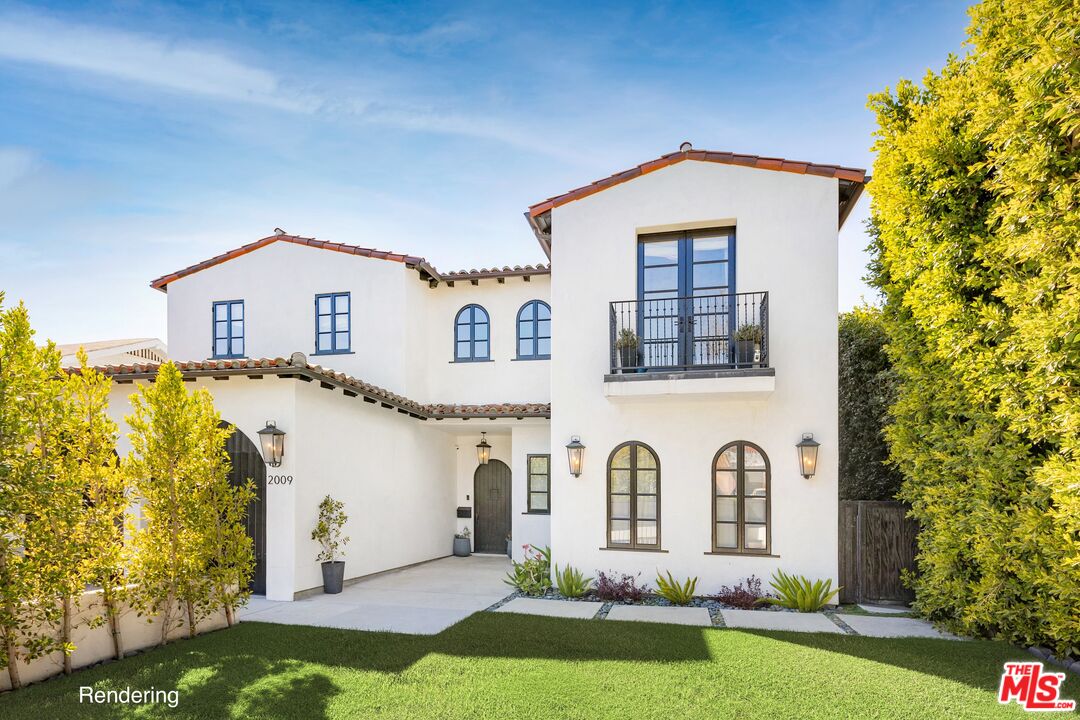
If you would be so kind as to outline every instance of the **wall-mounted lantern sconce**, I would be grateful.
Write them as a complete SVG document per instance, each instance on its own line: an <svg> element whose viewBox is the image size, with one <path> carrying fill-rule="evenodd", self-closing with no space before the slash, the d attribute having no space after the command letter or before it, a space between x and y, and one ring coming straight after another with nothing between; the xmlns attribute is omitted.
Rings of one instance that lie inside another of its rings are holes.
<svg viewBox="0 0 1080 720"><path fill-rule="evenodd" d="M583 456L585 447L580 441L579 436L572 436L571 441L566 447L568 454L569 469L571 474L575 477L579 477L581 475L583 463Z"/></svg>
<svg viewBox="0 0 1080 720"><path fill-rule="evenodd" d="M816 471L816 466L819 443L813 439L813 434L809 433L804 433L801 441L796 446L798 451L801 471L803 477L808 479L814 475Z"/></svg>
<svg viewBox="0 0 1080 720"><path fill-rule="evenodd" d="M278 467L281 465L284 453L284 442L285 432L277 428L274 421L266 421L266 427L258 432L260 440L262 453L264 459L267 464L272 467Z"/></svg>
<svg viewBox="0 0 1080 720"><path fill-rule="evenodd" d="M489 464L491 445L486 440L486 432L482 432L482 440L476 445L478 462L482 465Z"/></svg>

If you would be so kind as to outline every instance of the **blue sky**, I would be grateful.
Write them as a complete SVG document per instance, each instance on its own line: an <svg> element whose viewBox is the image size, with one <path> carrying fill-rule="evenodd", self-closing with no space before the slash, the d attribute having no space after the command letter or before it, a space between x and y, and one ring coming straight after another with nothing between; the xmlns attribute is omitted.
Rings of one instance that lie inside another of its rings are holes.
<svg viewBox="0 0 1080 720"><path fill-rule="evenodd" d="M676 149L686 139L698 147L870 168L873 122L865 97L905 77L918 79L961 48L967 21L964 2L547 3L530 7L513 3L159 3L129 2L0 4L0 284L9 302L25 299L39 334L63 343L118 337L166 336L165 296L147 287L150 279L284 228L291 233L422 255L444 270L544 260L521 214L529 204ZM872 293L863 286L865 197L841 233L840 302L844 310ZM288 268L265 282L288 283Z"/></svg>

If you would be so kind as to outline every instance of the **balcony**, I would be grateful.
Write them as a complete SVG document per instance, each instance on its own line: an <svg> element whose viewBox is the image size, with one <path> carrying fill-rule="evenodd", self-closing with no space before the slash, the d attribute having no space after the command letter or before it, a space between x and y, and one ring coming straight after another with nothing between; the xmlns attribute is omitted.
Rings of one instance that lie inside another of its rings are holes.
<svg viewBox="0 0 1080 720"><path fill-rule="evenodd" d="M608 396L733 393L744 395L760 395L772 393L774 372L769 363L768 292L657 298L610 303L610 374L605 376L605 392Z"/></svg>

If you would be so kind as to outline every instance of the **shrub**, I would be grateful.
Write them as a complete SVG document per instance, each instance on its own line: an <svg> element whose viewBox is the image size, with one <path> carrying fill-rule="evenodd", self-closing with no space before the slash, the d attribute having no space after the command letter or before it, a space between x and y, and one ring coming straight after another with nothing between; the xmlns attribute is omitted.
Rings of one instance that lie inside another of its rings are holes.
<svg viewBox="0 0 1080 720"><path fill-rule="evenodd" d="M647 585L637 585L636 579L640 574L634 575L622 574L617 577L609 571L609 573L598 572L594 593L601 600L617 602L633 602L640 601L644 595L648 593L649 589Z"/></svg>
<svg viewBox="0 0 1080 720"><path fill-rule="evenodd" d="M592 578L585 578L582 572L570 566L566 566L561 572L556 564L554 574L557 589L562 596L570 598L578 598L584 596L591 586Z"/></svg>
<svg viewBox="0 0 1080 720"><path fill-rule="evenodd" d="M665 577L658 572L656 580L658 588L657 592L658 594L676 605L686 605L693 599L698 579L697 577L689 578L682 584L675 580L669 570Z"/></svg>
<svg viewBox="0 0 1080 720"><path fill-rule="evenodd" d="M877 118L872 193L870 282L883 292L889 356L900 383L886 433L892 459L906 476L900 493L920 527L916 574L910 575L918 612L961 634L997 637L1020 645L1045 645L1061 656L1080 653L1078 538L1080 534L1080 392L1076 392L1080 352L1078 327L1080 206L1077 200L1080 74L1076 64L1076 28L1080 26L1080 5L1058 0L1001 0L972 7L967 56L949 59L940 73L927 73L922 86L904 80L869 100Z"/></svg>
<svg viewBox="0 0 1080 720"><path fill-rule="evenodd" d="M770 584L777 591L777 597L761 597L760 602L778 605L803 612L814 612L819 610L838 594L841 588L832 589L830 580L823 580L812 581L802 576L789 576L777 569Z"/></svg>
<svg viewBox="0 0 1080 720"><path fill-rule="evenodd" d="M753 609L766 596L761 587L762 580L753 575L732 587L722 586L719 592L713 597L720 602L733 607L743 609Z"/></svg>
<svg viewBox="0 0 1080 720"><path fill-rule="evenodd" d="M507 573L507 578L503 581L529 596L540 596L546 593L552 586L550 574L550 548L540 549L534 548L527 544L523 546L525 550L525 557L521 563L513 562L513 570Z"/></svg>
<svg viewBox="0 0 1080 720"><path fill-rule="evenodd" d="M871 306L861 306L839 316L839 492L841 500L893 500L899 490L903 477L894 465L888 464L888 447L882 431L888 420L888 408L895 398L896 381L885 348L888 337L879 309Z"/></svg>

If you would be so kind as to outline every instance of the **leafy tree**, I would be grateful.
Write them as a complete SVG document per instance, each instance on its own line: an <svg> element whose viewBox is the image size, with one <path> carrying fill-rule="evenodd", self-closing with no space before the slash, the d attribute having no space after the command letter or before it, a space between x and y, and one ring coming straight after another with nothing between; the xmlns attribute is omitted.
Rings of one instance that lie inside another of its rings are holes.
<svg viewBox="0 0 1080 720"><path fill-rule="evenodd" d="M883 320L889 335L888 352L900 384L887 434L891 457L905 477L901 493L920 523L918 575L911 577L920 611L962 632L1050 646L1059 654L1080 654L1080 287L1080 17L1080 5L1056 0L990 0L972 8L968 55L950 58L941 73L928 73L921 87L907 81L870 99L878 120L872 201L872 281L884 294Z"/></svg>
<svg viewBox="0 0 1080 720"><path fill-rule="evenodd" d="M128 419L132 451L124 462L124 472L141 502L145 525L131 528L133 557L130 569L133 602L141 613L153 613L161 617L161 645L167 641L169 632L183 625L178 609L182 606L190 636L194 636L198 620L213 611L216 600L236 600L238 595L227 595L219 585L224 578L235 579L245 588L250 571L247 559L251 544L239 540L231 523L238 515L236 508L249 497L228 487L228 460L224 446L229 431L222 428L208 391L201 389L188 395L176 366L168 362L160 367L155 383L144 386L131 398L133 413ZM227 545L213 548L219 538Z"/></svg>
<svg viewBox="0 0 1080 720"><path fill-rule="evenodd" d="M49 521L54 504L58 505L58 515L63 514L66 500L60 470L59 436L61 413L59 405L59 354L53 345L37 348L24 304L4 311L0 292L0 642L0 664L6 665L12 688L21 687L18 664L64 647L49 629L61 618L56 600L68 557L58 558L51 556Z"/></svg>
<svg viewBox="0 0 1080 720"><path fill-rule="evenodd" d="M895 396L895 378L884 347L888 337L878 308L865 305L839 316L839 426L840 498L846 500L893 500L899 490L902 477L896 468L888 464L888 448L882 431L888 419L888 409Z"/></svg>
<svg viewBox="0 0 1080 720"><path fill-rule="evenodd" d="M126 582L124 574L125 552L123 518L129 501L116 454L117 427L107 413L111 380L89 366L85 352L79 350L79 370L68 375L65 386L65 398L70 408L72 425L67 451L69 470L84 493L84 501L73 543L82 550L79 578L101 588L104 607L104 620L109 627L116 659L123 658L123 647L119 621L119 608Z"/></svg>

